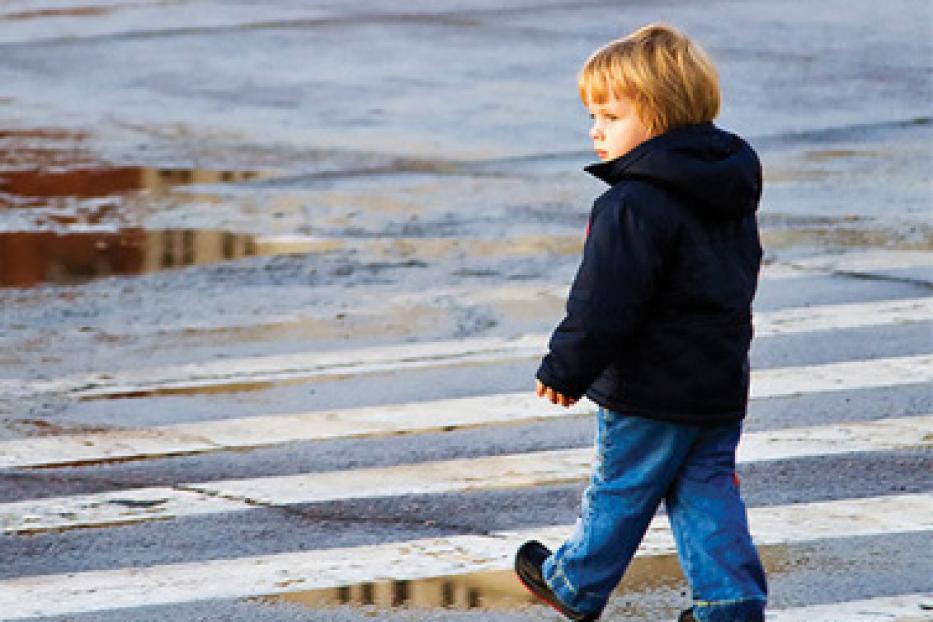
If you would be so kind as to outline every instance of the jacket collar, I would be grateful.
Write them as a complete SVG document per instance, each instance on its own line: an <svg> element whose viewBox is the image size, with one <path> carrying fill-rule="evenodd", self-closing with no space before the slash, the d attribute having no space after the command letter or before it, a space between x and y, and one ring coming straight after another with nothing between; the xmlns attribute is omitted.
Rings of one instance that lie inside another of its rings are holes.
<svg viewBox="0 0 933 622"><path fill-rule="evenodd" d="M587 166L583 169L599 179L611 185L617 183L634 164L653 151L672 147L693 135L714 129L714 123L709 122L692 125L681 126L651 138L642 143L627 153L613 160L595 163Z"/></svg>

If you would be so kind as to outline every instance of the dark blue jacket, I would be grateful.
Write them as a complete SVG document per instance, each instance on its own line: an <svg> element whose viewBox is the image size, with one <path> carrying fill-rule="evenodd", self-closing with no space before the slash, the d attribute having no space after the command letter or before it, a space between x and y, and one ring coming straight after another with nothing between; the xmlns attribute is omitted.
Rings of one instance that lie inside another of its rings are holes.
<svg viewBox="0 0 933 622"><path fill-rule="evenodd" d="M748 353L752 336L751 310L762 254L755 214L762 190L761 165L755 153L745 141L708 123L678 128L648 140L620 158L586 167L588 172L612 185L593 205L581 264L568 296L567 313L550 340L549 350L536 375L541 382L570 397L586 395L600 406L623 413L681 423L716 425L742 420L746 412L749 384Z"/></svg>

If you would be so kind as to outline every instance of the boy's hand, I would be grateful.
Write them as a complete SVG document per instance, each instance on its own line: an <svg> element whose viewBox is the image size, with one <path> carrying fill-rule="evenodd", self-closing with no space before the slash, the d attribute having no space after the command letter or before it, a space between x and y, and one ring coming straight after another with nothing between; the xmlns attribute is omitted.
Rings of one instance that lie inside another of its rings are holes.
<svg viewBox="0 0 933 622"><path fill-rule="evenodd" d="M567 408L575 404L578 400L564 395L545 385L539 380L536 379L536 394L540 397L548 399L552 404L561 405Z"/></svg>

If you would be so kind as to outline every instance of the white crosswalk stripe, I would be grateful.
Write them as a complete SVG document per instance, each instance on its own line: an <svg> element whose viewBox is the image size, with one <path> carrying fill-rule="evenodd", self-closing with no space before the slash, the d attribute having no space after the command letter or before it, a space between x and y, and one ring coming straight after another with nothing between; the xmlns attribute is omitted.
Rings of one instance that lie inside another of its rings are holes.
<svg viewBox="0 0 933 622"><path fill-rule="evenodd" d="M0 504L0 530L12 533L122 524L251 509L264 506L277 506L396 495L440 493L537 486L581 481L588 476L592 457L592 449L568 449L398 466L200 483L181 483L171 488L158 487ZM855 452L891 450L910 447L933 447L933 415L873 421L868 423L779 430L745 434L736 459L743 463Z"/></svg>

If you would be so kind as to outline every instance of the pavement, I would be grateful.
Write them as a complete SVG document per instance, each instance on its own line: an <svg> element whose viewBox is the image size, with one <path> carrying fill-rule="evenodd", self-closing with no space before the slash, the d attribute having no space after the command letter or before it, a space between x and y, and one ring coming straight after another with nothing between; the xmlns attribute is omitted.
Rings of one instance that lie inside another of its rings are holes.
<svg viewBox="0 0 933 622"><path fill-rule="evenodd" d="M588 162L588 116L577 99L574 74L591 49L650 20L682 26L708 48L720 70L725 102L718 123L747 137L763 159L766 183L760 216L766 259L756 303L752 396L738 468L754 534L771 584L769 622L864 622L933 620L933 565L927 552L933 521L933 319L933 214L931 206L931 10L925 2L771 2L645 3L453 0L443 3L264 2L15 0L0 6L0 559L0 620L93 621L556 621L556 613L531 601L508 570L515 543L528 536L559 542L575 523L593 439L593 405L584 401L570 413L533 398L533 374L577 266L589 204L602 187L580 170ZM690 599L661 515L603 616L605 620L672 621Z"/></svg>

